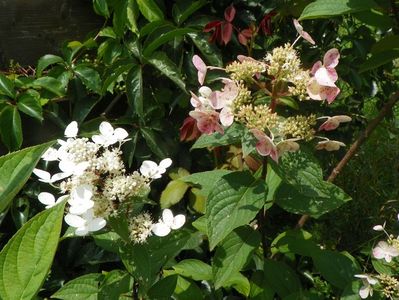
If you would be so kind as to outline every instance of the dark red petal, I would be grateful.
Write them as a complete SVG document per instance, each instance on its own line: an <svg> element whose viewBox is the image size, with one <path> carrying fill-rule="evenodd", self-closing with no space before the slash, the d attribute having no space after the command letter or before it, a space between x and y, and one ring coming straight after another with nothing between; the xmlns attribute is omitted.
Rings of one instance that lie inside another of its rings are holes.
<svg viewBox="0 0 399 300"><path fill-rule="evenodd" d="M222 40L225 45L229 44L228 43L231 39L232 34L233 30L233 27L231 23L227 23L227 22L223 24L222 36Z"/></svg>
<svg viewBox="0 0 399 300"><path fill-rule="evenodd" d="M236 12L236 11L233 5L231 5L225 9L224 14L225 20L228 22L232 22L235 16Z"/></svg>
<svg viewBox="0 0 399 300"><path fill-rule="evenodd" d="M221 26L222 22L220 21L213 21L208 23L204 26L204 27L203 31L205 32L209 32L215 28L219 26Z"/></svg>
<svg viewBox="0 0 399 300"><path fill-rule="evenodd" d="M241 32L239 33L238 34L238 39L240 43L241 44L245 46L247 45L248 41L248 40Z"/></svg>

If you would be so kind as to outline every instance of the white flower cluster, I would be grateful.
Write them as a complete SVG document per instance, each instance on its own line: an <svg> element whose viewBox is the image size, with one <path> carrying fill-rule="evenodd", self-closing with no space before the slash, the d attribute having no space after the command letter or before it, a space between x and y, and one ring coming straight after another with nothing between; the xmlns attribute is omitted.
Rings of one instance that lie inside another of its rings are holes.
<svg viewBox="0 0 399 300"><path fill-rule="evenodd" d="M41 169L34 169L33 173L38 176L40 181L47 183L60 190L63 195L56 200L54 195L45 191L38 195L38 200L49 208L67 198L68 211L65 217L65 222L75 229L75 234L82 236L101 229L106 225L106 218L111 215L116 215L124 209L134 197L144 197L149 193L151 180L160 178L167 168L172 164L172 160L168 158L161 161L159 165L152 161L143 161L139 171L135 171L131 174L127 174L122 160L120 147L125 142L129 140L127 131L121 128L114 129L110 123L102 122L99 127L100 134L91 136L91 139L78 137L78 123L74 121L67 126L64 133L67 140L58 140L59 149L51 147L43 154L42 159L48 162L57 162L60 172L53 174ZM132 221L136 230L141 225L148 229L146 235L134 234L141 243L153 231L156 236L160 225L151 223L151 218L147 215L143 218ZM179 228L184 224L179 216L178 228L176 224L168 225L171 229ZM141 219L145 219L145 224L137 224ZM166 235L164 230L161 234ZM172 224L174 219L172 214Z"/></svg>

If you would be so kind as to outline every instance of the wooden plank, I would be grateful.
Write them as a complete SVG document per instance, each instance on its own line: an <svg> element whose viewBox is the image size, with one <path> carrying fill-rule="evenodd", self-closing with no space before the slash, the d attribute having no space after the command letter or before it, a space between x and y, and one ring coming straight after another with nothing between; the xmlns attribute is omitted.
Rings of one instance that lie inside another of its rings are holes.
<svg viewBox="0 0 399 300"><path fill-rule="evenodd" d="M63 42L71 40L82 40L89 32L97 30L102 26L104 19L96 15L93 10L91 0L0 0L0 66L3 68L8 66L11 59L22 65L35 65L39 57L47 53L57 54Z"/></svg>

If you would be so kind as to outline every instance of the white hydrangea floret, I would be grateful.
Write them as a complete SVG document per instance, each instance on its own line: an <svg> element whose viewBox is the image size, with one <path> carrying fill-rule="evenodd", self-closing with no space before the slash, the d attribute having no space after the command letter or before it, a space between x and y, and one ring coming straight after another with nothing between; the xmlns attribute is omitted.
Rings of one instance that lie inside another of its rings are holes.
<svg viewBox="0 0 399 300"><path fill-rule="evenodd" d="M78 125L76 121L72 121L66 128L64 132L65 137L70 138L75 138L77 136L78 132Z"/></svg>
<svg viewBox="0 0 399 300"><path fill-rule="evenodd" d="M88 184L83 184L73 189L70 195L70 199L68 201L69 206L70 204L69 211L70 213L75 215L79 215L83 214L93 207L94 205L94 201L92 200L93 194L93 186L92 186Z"/></svg>
<svg viewBox="0 0 399 300"><path fill-rule="evenodd" d="M34 174L39 177L39 181L51 184L57 181L67 178L70 174L69 175L65 173L57 173L53 175L52 176L49 172L39 169L36 168L32 170Z"/></svg>
<svg viewBox="0 0 399 300"><path fill-rule="evenodd" d="M70 226L76 228L75 233L76 235L81 236L87 235L88 233L97 231L105 227L106 223L106 219L99 217L95 217L92 208L80 216L69 213L64 217L65 222Z"/></svg>
<svg viewBox="0 0 399 300"><path fill-rule="evenodd" d="M140 168L140 173L144 176L151 179L156 179L161 178L162 174L164 174L165 173L167 168L171 166L172 162L173 161L169 158L165 158L167 159L163 159L158 166L155 162L148 160L143 161L143 162Z"/></svg>
<svg viewBox="0 0 399 300"><path fill-rule="evenodd" d="M58 159L58 150L56 150L55 148L49 147L42 156L41 158L45 161L57 161Z"/></svg>
<svg viewBox="0 0 399 300"><path fill-rule="evenodd" d="M169 209L164 209L162 213L162 217L157 223L152 226L152 232L156 235L162 237L168 235L171 231L173 229L177 229L181 228L184 224L186 220L185 215L181 214L174 216L173 215L172 211Z"/></svg>
<svg viewBox="0 0 399 300"><path fill-rule="evenodd" d="M369 295L372 296L373 294L373 290L372 285L374 285L378 283L378 281L374 278L367 274L356 274L355 277L362 279L363 285L359 291L359 294L362 299L366 299Z"/></svg>
<svg viewBox="0 0 399 300"><path fill-rule="evenodd" d="M38 199L42 204L46 205L45 208L48 209L56 205L68 197L67 195L60 196L56 201L55 198L51 193L46 192L42 192L38 195Z"/></svg>
<svg viewBox="0 0 399 300"><path fill-rule="evenodd" d="M102 146L107 147L114 144L118 142L123 142L127 140L128 134L126 130L122 128L118 128L114 129L110 123L104 121L104 122L101 123L99 127L100 135L93 135L92 138L93 142L97 144Z"/></svg>

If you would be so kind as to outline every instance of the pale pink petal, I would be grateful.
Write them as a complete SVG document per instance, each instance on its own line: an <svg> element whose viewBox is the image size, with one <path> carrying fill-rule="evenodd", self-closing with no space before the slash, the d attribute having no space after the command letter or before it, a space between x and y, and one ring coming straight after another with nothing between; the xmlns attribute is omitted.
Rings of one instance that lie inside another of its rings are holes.
<svg viewBox="0 0 399 300"><path fill-rule="evenodd" d="M210 105L211 103L212 108L217 109L222 109L226 104L226 102L223 96L224 96L222 92L218 91L214 91L216 92L212 92L209 97Z"/></svg>
<svg viewBox="0 0 399 300"><path fill-rule="evenodd" d="M299 35L309 42L314 45L315 43L315 42L312 38L307 32L303 30L303 28L296 19L293 19L293 22L296 29Z"/></svg>
<svg viewBox="0 0 399 300"><path fill-rule="evenodd" d="M190 91L192 97L191 97L190 101L191 105L195 108L200 107L202 106L202 102L200 101L199 97Z"/></svg>
<svg viewBox="0 0 399 300"><path fill-rule="evenodd" d="M209 98L212 92L212 88L211 90L210 88L206 86L203 86L198 89L200 90L198 90L200 95L205 98Z"/></svg>
<svg viewBox="0 0 399 300"><path fill-rule="evenodd" d="M337 87L331 87L325 86L320 89L320 97L324 100L325 98L330 105L335 99L340 92L340 89Z"/></svg>
<svg viewBox="0 0 399 300"><path fill-rule="evenodd" d="M322 63L321 61L317 61L312 67L311 72L310 70L311 75L315 75L315 73L316 73L318 69L322 67Z"/></svg>
<svg viewBox="0 0 399 300"><path fill-rule="evenodd" d="M339 62L340 55L338 49L334 48L332 48L326 52L323 59L323 63L325 67L329 68L333 68L337 66Z"/></svg>
<svg viewBox="0 0 399 300"><path fill-rule="evenodd" d="M307 92L310 98L314 100L324 100L321 96L320 94L321 90L322 87L319 85L315 78L312 78L308 84L307 87Z"/></svg>
<svg viewBox="0 0 399 300"><path fill-rule="evenodd" d="M226 107L224 107L220 113L219 115L221 124L224 126L228 126L232 125L232 124L234 120L234 115L230 109Z"/></svg>
<svg viewBox="0 0 399 300"><path fill-rule="evenodd" d="M206 76L207 70L206 64L204 62L198 55L194 55L192 59L192 61L194 65L198 71L197 75L198 77L198 82L201 84L199 85L203 85L204 81Z"/></svg>
<svg viewBox="0 0 399 300"><path fill-rule="evenodd" d="M224 133L224 129L223 128L219 123L219 113L218 113L214 111L205 112L199 111L192 111L188 114L192 117L197 120L197 126L199 130L203 133L207 134L211 134L216 131L222 134Z"/></svg>
<svg viewBox="0 0 399 300"><path fill-rule="evenodd" d="M323 130L328 131L335 130L339 125L339 121L335 119L331 118L330 118L322 124L321 125L318 130L320 131Z"/></svg>
<svg viewBox="0 0 399 300"><path fill-rule="evenodd" d="M359 291L359 294L362 299L364 299L368 298L368 297L370 293L370 286L368 285L364 285L366 286L362 286Z"/></svg>
<svg viewBox="0 0 399 300"><path fill-rule="evenodd" d="M330 72L324 67L320 67L316 72L314 76L314 77L319 85L326 86L334 87L336 86L334 82L336 81L336 79L333 75L333 77L330 77ZM336 73L335 74L336 76Z"/></svg>

